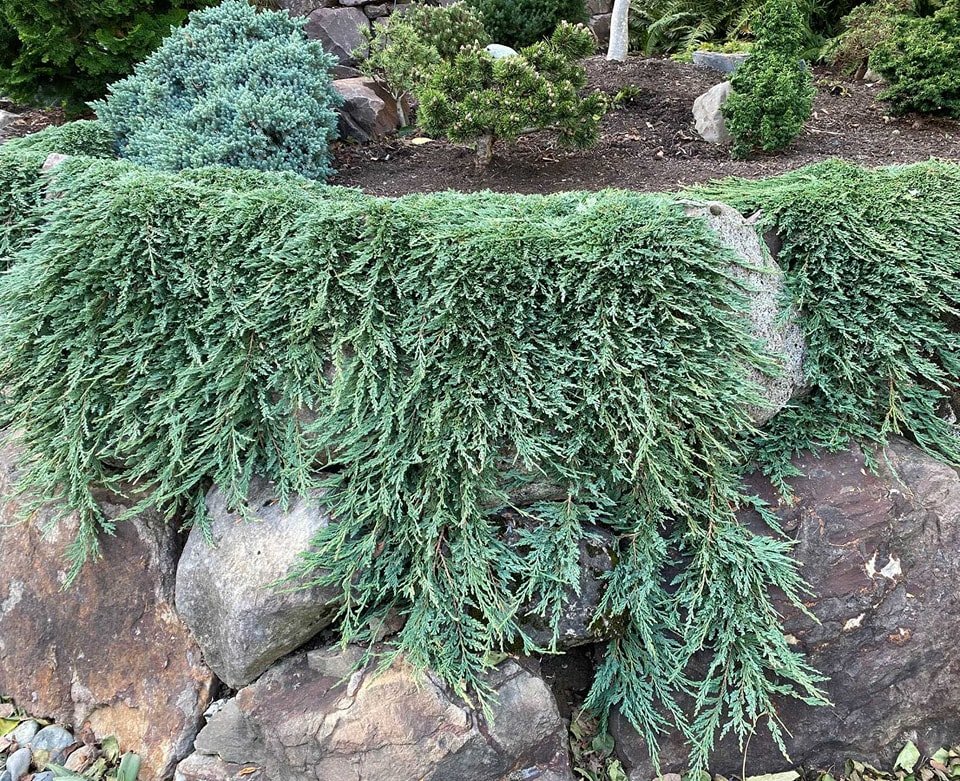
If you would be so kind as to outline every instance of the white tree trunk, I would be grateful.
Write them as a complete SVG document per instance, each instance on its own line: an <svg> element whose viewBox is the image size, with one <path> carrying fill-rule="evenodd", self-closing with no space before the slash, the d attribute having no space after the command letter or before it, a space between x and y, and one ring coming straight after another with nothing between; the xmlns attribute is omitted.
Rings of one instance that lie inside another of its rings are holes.
<svg viewBox="0 0 960 781"><path fill-rule="evenodd" d="M611 22L610 38L607 59L622 62L627 59L629 40L628 31L630 0L615 0Z"/></svg>

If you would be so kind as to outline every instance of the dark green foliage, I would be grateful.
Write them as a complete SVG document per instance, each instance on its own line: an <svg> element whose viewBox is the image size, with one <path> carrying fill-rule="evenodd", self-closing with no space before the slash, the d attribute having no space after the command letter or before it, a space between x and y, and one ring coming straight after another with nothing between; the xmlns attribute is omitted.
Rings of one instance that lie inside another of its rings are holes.
<svg viewBox="0 0 960 781"><path fill-rule="evenodd" d="M880 0L872 3L865 3L856 7L844 20L844 30L825 46L822 52L822 57L847 77L861 78L867 70L870 56L881 44L885 44L895 35L898 22L913 6L913 0Z"/></svg>
<svg viewBox="0 0 960 781"><path fill-rule="evenodd" d="M701 761L720 726L743 736L776 711L772 697L789 691L816 702L816 677L786 643L769 597L773 587L795 597L802 588L785 539L752 535L736 519L750 405L758 400L747 371L769 366L746 329L744 294L728 274L732 257L703 223L670 198L613 191L543 197L440 194L385 200L315 185L293 176L221 169L166 173L111 160L70 159L47 178L57 198L41 198L34 177L44 150L0 152L8 202L23 203L19 231L7 244L11 270L0 278L0 386L5 388L0 425L18 433L30 459L22 489L61 498L81 515L76 564L96 549L98 534L110 528L92 499L91 488L139 483L148 504L203 525L203 493L215 481L241 506L252 474L272 478L285 496L323 486L337 522L320 535L303 561L302 578L338 585L349 598L340 617L345 638L367 640L371 621L392 609L407 619L393 649L435 672L463 696L486 698L482 671L502 652L534 647L522 628L528 610L549 627L577 581L578 544L602 526L619 535L620 551L596 619L621 628L597 677L589 702L601 715L616 705L654 742L659 730L679 721ZM562 490L563 501L516 502L517 490L544 481ZM680 693L692 694L699 708L685 715L675 702ZM709 667L694 677L689 661L694 654Z"/></svg>
<svg viewBox="0 0 960 781"><path fill-rule="evenodd" d="M175 31L129 78L112 85L106 100L92 104L100 120L116 134L120 155L142 164L169 170L215 165L296 172L309 178L323 179L331 173L328 141L336 135L338 105L343 101L332 87L330 70L336 62L318 43L307 41L303 18L291 18L286 11L258 11L244 0L225 0L219 7L193 13L187 25Z"/></svg>
<svg viewBox="0 0 960 781"><path fill-rule="evenodd" d="M450 63L441 64L420 94L420 123L426 132L446 136L456 142L478 142L478 164L481 168L489 162L496 140L511 142L530 130L547 129L556 134L560 143L581 148L595 142L605 106L600 92L582 96L581 92L586 85L586 71L577 60L592 51L594 38L586 28L564 23L557 28L549 41L535 44L522 50L519 55L496 59L478 47L467 47Z"/></svg>
<svg viewBox="0 0 960 781"><path fill-rule="evenodd" d="M735 157L744 157L756 150L775 151L788 145L800 132L811 113L815 91L812 73L801 57L804 46L803 22L796 0L766 0L756 24L756 39L751 56L735 71L732 81L733 91L723 108L728 130L733 138L732 150Z"/></svg>
<svg viewBox="0 0 960 781"><path fill-rule="evenodd" d="M585 0L466 0L481 13L484 25L494 42L516 48L524 47L550 37L560 22L582 23L587 20Z"/></svg>
<svg viewBox="0 0 960 781"><path fill-rule="evenodd" d="M911 111L960 117L960 0L948 0L933 16L921 18L904 17L900 19L892 36L881 42L870 58L870 66L889 81L889 86L880 96L889 101L897 114Z"/></svg>
<svg viewBox="0 0 960 781"><path fill-rule="evenodd" d="M153 0L147 3L127 0L0 0L0 92L27 103L54 101L65 101L71 109L80 109L85 101L103 95L107 84L129 74L134 65L155 49L171 27L181 24L189 11L209 5L211 0Z"/></svg>
<svg viewBox="0 0 960 781"><path fill-rule="evenodd" d="M881 444L891 432L908 435L931 454L960 465L960 443L956 428L937 413L960 383L960 331L955 327L960 309L960 166L934 162L908 167L865 171L843 162L827 162L770 181L725 181L699 194L723 199L748 213L763 208L767 227L776 227L784 241L778 262L786 269L790 292L799 304L808 344L807 372L814 391L775 417L758 443L764 468L782 480L789 456L805 447L843 448L851 437Z"/></svg>
<svg viewBox="0 0 960 781"><path fill-rule="evenodd" d="M646 0L631 4L631 47L651 53L682 52L698 48L704 43L748 39L756 35L754 19L766 0ZM800 0L800 10L803 21L804 50L814 52L822 46L825 37L835 36L841 28L841 19L857 5L861 0Z"/></svg>

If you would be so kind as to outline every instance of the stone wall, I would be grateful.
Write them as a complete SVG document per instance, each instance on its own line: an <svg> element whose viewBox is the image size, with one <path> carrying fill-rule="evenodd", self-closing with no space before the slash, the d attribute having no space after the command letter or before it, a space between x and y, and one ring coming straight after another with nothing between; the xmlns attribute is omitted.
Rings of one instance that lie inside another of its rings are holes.
<svg viewBox="0 0 960 781"><path fill-rule="evenodd" d="M104 541L103 559L88 566L72 588L63 593L64 553L74 526L69 523L43 537L44 514L17 524L17 500L5 503L0 520L0 692L26 712L72 727L70 734L57 727L57 758L81 767L96 741L112 734L143 757L142 780L219 781L241 777L259 781L514 781L574 781L567 733L571 692L582 692L601 641L581 619L595 607L611 556L585 552L583 593L569 605L562 646L580 646L574 657L505 659L489 676L498 700L487 715L457 698L429 673L419 674L401 658L383 672L362 664L364 648L336 645L331 629L340 597L332 591L279 592L268 584L288 573L302 544L330 519L320 495L298 501L282 513L270 483L257 482L250 499L256 522L242 522L215 488L207 499L213 523L213 546L195 529L184 542L175 527L152 515L137 516ZM829 680L823 685L835 706L821 709L786 700L777 715L788 730L788 761L761 731L749 744L747 774L780 771L798 764L811 768L838 767L848 757L887 767L908 739L928 755L960 738L960 649L954 640L960 612L955 585L960 574L960 475L903 440L895 440L876 461L880 471L871 474L858 447L820 458L805 453L795 463L807 476L794 481L796 504L779 504L768 483L758 479L751 487L774 504L814 592L808 605L819 621L786 609L787 636ZM648 781L655 775L642 738L617 716L611 724L617 752L634 781ZM41 743L36 722L28 722L0 748L27 758ZM739 775L744 755L729 738L713 753L713 771ZM681 772L687 760L682 739L676 734L661 740L663 772ZM9 447L0 452L0 495L12 498L19 454ZM99 499L111 516L130 505L106 494ZM762 532L762 521L747 513L743 520ZM391 620L380 629L384 638L400 627Z"/></svg>

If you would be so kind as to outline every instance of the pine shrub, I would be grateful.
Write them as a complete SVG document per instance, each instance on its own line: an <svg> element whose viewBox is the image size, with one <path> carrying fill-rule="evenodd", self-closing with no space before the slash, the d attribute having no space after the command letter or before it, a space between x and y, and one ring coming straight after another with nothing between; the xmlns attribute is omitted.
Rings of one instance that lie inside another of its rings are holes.
<svg viewBox="0 0 960 781"><path fill-rule="evenodd" d="M522 48L549 37L561 22L581 23L587 21L586 0L467 0L481 14L484 25L494 42L516 48Z"/></svg>
<svg viewBox="0 0 960 781"><path fill-rule="evenodd" d="M441 64L420 94L420 123L426 132L447 137L454 142L472 142L477 144L477 166L482 169L490 162L497 141L511 142L530 131L547 129L556 134L560 143L576 147L585 147L596 141L605 105L599 92L582 97L581 92L586 85L586 72L578 60L593 51L594 37L586 28L562 22L549 41L537 43L522 50L519 55L496 59L477 46L464 48L452 63Z"/></svg>
<svg viewBox="0 0 960 781"><path fill-rule="evenodd" d="M894 34L878 45L870 58L870 66L887 79L889 84L880 97L890 102L894 111L901 114L913 111L930 114L941 114L960 118L960 0L949 0L931 16L918 18L902 17L897 24Z"/></svg>
<svg viewBox="0 0 960 781"><path fill-rule="evenodd" d="M25 103L65 102L70 110L81 111L85 101L103 96L108 84L131 73L134 65L155 49L173 26L181 25L189 11L210 5L213 0L154 0L147 2L128 0L0 0L0 93Z"/></svg>
<svg viewBox="0 0 960 781"><path fill-rule="evenodd" d="M766 0L757 21L755 42L751 55L735 72L732 81L733 90L722 110L733 140L732 150L735 157L744 157L757 150L774 151L784 148L798 136L811 113L815 91L812 72L802 58L805 25L797 0Z"/></svg>
<svg viewBox="0 0 960 781"><path fill-rule="evenodd" d="M465 2L459 0L448 5L433 6L422 3L413 3L406 12L397 16L412 25L424 42L436 49L442 60L452 61L464 46L475 44L486 45L491 41L480 14Z"/></svg>
<svg viewBox="0 0 960 781"><path fill-rule="evenodd" d="M167 170L219 165L266 170L293 171L310 178L325 179L331 172L328 144L336 133L339 96L332 87L330 70L336 62L318 43L307 41L303 18L291 18L286 11L258 11L244 0L226 0L221 6L191 14L188 25L175 31L130 77L111 86L107 99L92 104L100 121L116 133L120 155L141 164Z"/></svg>
<svg viewBox="0 0 960 781"><path fill-rule="evenodd" d="M406 12L394 14L383 25L374 25L367 35L367 45L357 52L361 71L381 84L397 101L401 127L407 124L406 106L415 91L426 83L441 61L452 61L465 45L482 46L489 42L489 38L476 11L461 1L444 6L435 6L418 3L411 6Z"/></svg>

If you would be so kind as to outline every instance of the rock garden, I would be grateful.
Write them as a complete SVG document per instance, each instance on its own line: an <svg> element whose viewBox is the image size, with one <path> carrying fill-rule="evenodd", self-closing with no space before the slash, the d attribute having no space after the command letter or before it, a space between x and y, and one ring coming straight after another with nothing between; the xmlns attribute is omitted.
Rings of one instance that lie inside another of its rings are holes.
<svg viewBox="0 0 960 781"><path fill-rule="evenodd" d="M228 781L653 781L950 781L960 776L960 556L960 5L957 0L695 3L680 0L210 1L76 4L0 1L0 737L0 781Z"/></svg>

